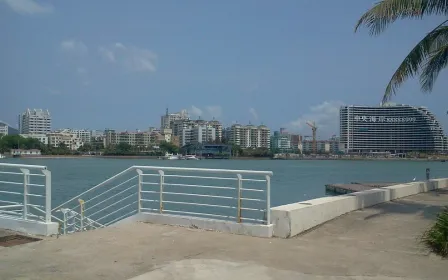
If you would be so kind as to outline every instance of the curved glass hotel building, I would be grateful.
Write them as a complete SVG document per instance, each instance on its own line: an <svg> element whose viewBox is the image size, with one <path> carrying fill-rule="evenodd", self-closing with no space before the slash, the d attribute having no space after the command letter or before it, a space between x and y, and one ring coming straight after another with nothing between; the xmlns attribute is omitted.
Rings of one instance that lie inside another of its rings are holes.
<svg viewBox="0 0 448 280"><path fill-rule="evenodd" d="M444 150L444 133L441 126L433 114L424 107L415 107L407 105L403 105L387 104L387 105L371 107L369 106L344 106L340 108L340 149L347 153L371 154L389 152L395 154L415 151L424 152L439 152Z"/></svg>

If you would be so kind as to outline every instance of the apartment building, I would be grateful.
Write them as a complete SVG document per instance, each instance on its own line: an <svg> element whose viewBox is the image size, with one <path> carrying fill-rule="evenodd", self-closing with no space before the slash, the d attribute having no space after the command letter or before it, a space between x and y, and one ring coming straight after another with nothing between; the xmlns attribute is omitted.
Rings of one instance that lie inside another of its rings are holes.
<svg viewBox="0 0 448 280"><path fill-rule="evenodd" d="M260 126L235 124L231 126L230 131L229 142L239 146L242 148L270 148L270 130L267 126L261 125Z"/></svg>
<svg viewBox="0 0 448 280"><path fill-rule="evenodd" d="M92 131L83 129L70 129L71 133L75 134L83 143L89 143L90 145L92 138Z"/></svg>
<svg viewBox="0 0 448 280"><path fill-rule="evenodd" d="M210 125L200 125L185 129L182 130L182 135L178 138L180 138L179 141L182 146L184 146L188 144L211 143L216 141L216 129Z"/></svg>
<svg viewBox="0 0 448 280"><path fill-rule="evenodd" d="M26 111L19 115L18 119L19 129L20 134L45 134L51 132L51 122L52 120L50 112L48 110L36 109L30 110L32 109L27 109Z"/></svg>
<svg viewBox="0 0 448 280"><path fill-rule="evenodd" d="M71 150L76 150L80 148L83 144L83 142L78 138L76 134L70 132L70 130L62 130L60 131L52 132L45 134L48 138L48 144L52 147L56 148L60 146L63 144L68 148Z"/></svg>
<svg viewBox="0 0 448 280"><path fill-rule="evenodd" d="M187 111L185 110L183 110L177 113L169 113L167 107L165 115L161 116L161 125L160 129L162 130L165 128L172 128L172 123L177 120L189 120L189 116Z"/></svg>
<svg viewBox="0 0 448 280"><path fill-rule="evenodd" d="M320 140L316 141L316 149L318 154L335 154L339 152L339 141L335 139L330 139L332 140ZM302 153L306 154L310 154L313 153L313 141L307 140L299 144L299 149Z"/></svg>
<svg viewBox="0 0 448 280"><path fill-rule="evenodd" d="M19 134L17 129L16 129L12 127L8 124L5 122L0 121L0 136L5 135L15 135Z"/></svg>
<svg viewBox="0 0 448 280"><path fill-rule="evenodd" d="M117 132L111 129L106 129L104 135L104 147L116 145L120 143L126 143L132 146L145 147L150 146L151 140L151 132L145 132L140 131L130 132L127 131L123 132Z"/></svg>

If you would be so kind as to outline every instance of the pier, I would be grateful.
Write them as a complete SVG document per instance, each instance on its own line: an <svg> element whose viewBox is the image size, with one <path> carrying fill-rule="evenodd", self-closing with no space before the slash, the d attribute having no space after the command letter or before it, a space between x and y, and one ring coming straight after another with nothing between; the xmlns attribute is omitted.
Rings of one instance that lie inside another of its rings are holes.
<svg viewBox="0 0 448 280"><path fill-rule="evenodd" d="M338 194L346 194L350 193L363 191L370 190L375 188L379 188L386 187L399 184L400 183L375 183L369 182L371 183L357 182L352 182L348 184L329 184L325 185L326 192L328 192Z"/></svg>

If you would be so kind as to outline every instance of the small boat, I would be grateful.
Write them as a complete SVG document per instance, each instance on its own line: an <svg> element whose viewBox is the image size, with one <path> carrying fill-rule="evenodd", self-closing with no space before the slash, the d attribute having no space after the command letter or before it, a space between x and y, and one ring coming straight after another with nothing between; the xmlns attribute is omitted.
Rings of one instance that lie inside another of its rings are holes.
<svg viewBox="0 0 448 280"><path fill-rule="evenodd" d="M2 159L6 158L4 155L0 154L0 159Z"/></svg>
<svg viewBox="0 0 448 280"><path fill-rule="evenodd" d="M185 158L187 160L198 160L200 159L195 156L197 155L186 155Z"/></svg>
<svg viewBox="0 0 448 280"><path fill-rule="evenodd" d="M168 160L178 160L180 159L179 155L177 155L166 153L164 158Z"/></svg>

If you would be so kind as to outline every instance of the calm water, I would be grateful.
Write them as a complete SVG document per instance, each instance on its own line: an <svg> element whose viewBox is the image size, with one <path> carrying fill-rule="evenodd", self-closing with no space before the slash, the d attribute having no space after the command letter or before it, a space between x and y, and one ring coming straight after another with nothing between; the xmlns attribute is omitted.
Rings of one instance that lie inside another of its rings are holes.
<svg viewBox="0 0 448 280"><path fill-rule="evenodd" d="M431 177L448 177L448 163L438 162L406 161L340 161L308 160L304 161L244 160L212 160L190 161L172 161L141 159L110 159L85 158L81 159L9 159L0 161L11 163L45 165L52 171L53 193L53 205L57 205L129 167L135 165L190 167L234 169L267 170L273 172L271 198L273 206L285 204L325 196L325 184L334 183L347 183L355 181L368 182L409 182L415 177L419 180L425 179L425 168L431 168Z"/></svg>

